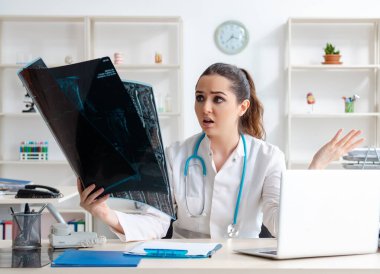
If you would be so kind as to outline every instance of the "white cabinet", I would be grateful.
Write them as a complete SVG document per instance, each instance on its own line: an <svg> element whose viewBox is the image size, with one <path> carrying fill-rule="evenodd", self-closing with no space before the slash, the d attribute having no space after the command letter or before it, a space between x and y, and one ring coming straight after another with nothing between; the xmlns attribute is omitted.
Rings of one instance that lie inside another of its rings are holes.
<svg viewBox="0 0 380 274"><path fill-rule="evenodd" d="M76 62L107 56L114 60L114 53L123 54L123 64L114 64L122 79L146 82L152 85L159 111L159 119L165 146L183 138L182 87L182 20L178 17L140 17L72 16L0 16L0 177L4 177L31 180L36 184L49 185L55 187L76 185L76 179L62 152L41 117L38 113L21 113L25 106L23 102L26 91L17 76L17 71L27 63L38 57L42 57L48 67L64 65L66 56ZM49 141L49 161L19 161L19 149L21 141ZM76 215L80 202L74 200L67 204L63 203L58 206L66 211L72 209ZM162 63L155 63L156 52L162 56Z"/></svg>
<svg viewBox="0 0 380 274"><path fill-rule="evenodd" d="M60 189L63 197L49 199L37 198L39 199L21 198L16 198L12 195L0 195L0 227L4 221L12 221L10 207L12 207L15 212L23 212L25 203L29 203L32 210L39 211L44 203L49 203L54 208L59 208L60 213L66 222L73 221L83 220L86 231L92 231L92 219L90 214L82 209L64 208L61 205L73 202L78 195L75 186L61 186ZM41 224L41 236L43 239L47 239L49 233L50 225L57 222L47 208L42 213ZM0 241L4 235L0 234Z"/></svg>
<svg viewBox="0 0 380 274"><path fill-rule="evenodd" d="M379 65L379 34L378 25L380 19L320 18L290 18L288 22L287 48L286 52L287 60L287 135L286 156L288 168L307 168L309 163L317 149L333 137L339 128L343 128L345 134L351 129L361 129L366 140L363 146L379 146L379 111L378 107L379 97L378 93ZM331 43L339 49L342 56L340 65L322 65L325 43ZM345 113L344 101L341 97L352 97L355 93L361 97L355 103L355 113ZM316 100L313 109L307 104L306 94L312 92ZM341 162L339 160L330 166L333 168L341 168Z"/></svg>

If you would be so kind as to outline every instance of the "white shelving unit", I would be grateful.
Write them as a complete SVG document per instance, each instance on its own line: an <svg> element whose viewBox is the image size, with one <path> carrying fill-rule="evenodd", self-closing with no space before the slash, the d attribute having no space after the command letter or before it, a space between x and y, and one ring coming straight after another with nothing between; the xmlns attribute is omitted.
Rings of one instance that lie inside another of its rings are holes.
<svg viewBox="0 0 380 274"><path fill-rule="evenodd" d="M160 112L158 113L165 146L183 138L182 72L183 68L182 46L182 19L178 17L68 16L0 16L0 177L32 180L36 184L49 185L58 188L62 186L74 186L77 180L63 154L39 113L21 113L25 107L23 102L26 91L17 76L17 71L30 61L41 56L49 67L64 65L66 56L71 56L74 62L78 62L108 56L113 60L115 52L123 54L124 62L115 66L122 79L145 82L152 85ZM19 161L19 144L24 140L49 141L49 161ZM71 211L78 215L79 200L67 202L58 206L67 216ZM163 61L159 64L154 63L156 51L161 54ZM0 220L5 218L0 213Z"/></svg>
<svg viewBox="0 0 380 274"><path fill-rule="evenodd" d="M369 19L351 18L289 18L288 23L287 48L286 52L287 60L287 134L286 157L288 168L307 168L315 152L332 137L339 128L345 129L345 134L351 129L361 129L366 140L363 146L379 146L379 85L379 26L380 18ZM343 65L322 65L325 43L332 43L341 52ZM355 102L355 113L345 113L343 96L350 97L354 94L358 94L361 98ZM313 111L306 101L307 92L312 92L316 100ZM338 161L329 166L333 169L340 168L342 161Z"/></svg>
<svg viewBox="0 0 380 274"><path fill-rule="evenodd" d="M156 97L156 101L158 108L164 111L159 112L160 124L162 131L164 144L168 145L172 142L183 139L182 90L182 23L180 17L115 17L95 16L86 18L86 31L88 59L110 56L112 60L114 52L122 53L124 61L123 64L115 66L119 74L122 79L138 81L149 83L153 86ZM156 51L162 55L163 59L162 63L158 64L154 63L154 58ZM165 99L170 96L170 107L169 111L165 111L166 105Z"/></svg>

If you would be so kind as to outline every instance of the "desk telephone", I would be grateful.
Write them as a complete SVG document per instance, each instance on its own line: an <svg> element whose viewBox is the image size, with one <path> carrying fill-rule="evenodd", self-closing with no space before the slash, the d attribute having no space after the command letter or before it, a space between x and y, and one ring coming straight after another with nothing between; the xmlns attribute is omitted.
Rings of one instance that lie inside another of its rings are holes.
<svg viewBox="0 0 380 274"><path fill-rule="evenodd" d="M25 189L19 189L15 197L16 198L57 198L62 197L62 195L59 190L52 187L41 185L25 185Z"/></svg>
<svg viewBox="0 0 380 274"><path fill-rule="evenodd" d="M66 248L87 247L91 247L97 244L102 244L106 243L106 238L103 236L99 236L94 232L71 232L69 226L65 223L56 223L51 226L51 232L48 237L50 243L53 248Z"/></svg>

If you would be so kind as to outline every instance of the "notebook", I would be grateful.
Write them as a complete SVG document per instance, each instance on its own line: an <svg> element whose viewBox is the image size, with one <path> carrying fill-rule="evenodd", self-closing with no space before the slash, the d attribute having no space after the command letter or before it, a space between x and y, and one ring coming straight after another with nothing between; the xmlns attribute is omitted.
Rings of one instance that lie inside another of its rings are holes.
<svg viewBox="0 0 380 274"><path fill-rule="evenodd" d="M124 256L122 251L101 251L79 250L72 250L70 249L65 251L51 263L51 267L136 267L139 263L141 258L136 256Z"/></svg>
<svg viewBox="0 0 380 274"><path fill-rule="evenodd" d="M283 259L308 257L364 254L377 252L378 244L380 208L380 171L374 170L288 170L282 175L279 217L279 223L277 239L277 248L267 249L241 249L236 251L241 253L275 259Z"/></svg>
<svg viewBox="0 0 380 274"><path fill-rule="evenodd" d="M123 254L130 255L149 257L154 257L177 258L206 258L210 257L218 250L223 246L218 243L196 243L176 242L154 241L149 241L138 244Z"/></svg>

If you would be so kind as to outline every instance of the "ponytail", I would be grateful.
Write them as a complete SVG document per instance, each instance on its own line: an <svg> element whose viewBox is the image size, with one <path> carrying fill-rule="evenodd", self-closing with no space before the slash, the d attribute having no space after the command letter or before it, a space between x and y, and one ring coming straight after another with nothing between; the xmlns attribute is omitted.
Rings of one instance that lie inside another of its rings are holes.
<svg viewBox="0 0 380 274"><path fill-rule="evenodd" d="M240 119L240 130L244 133L248 134L259 139L265 139L265 134L266 136L265 130L263 126L263 117L264 109L262 104L257 97L256 92L255 86L252 78L248 72L245 69L241 69L249 83L249 88L250 92L249 96L250 106L245 113Z"/></svg>

